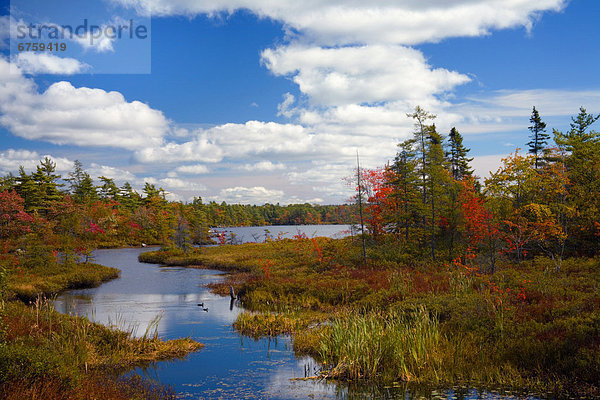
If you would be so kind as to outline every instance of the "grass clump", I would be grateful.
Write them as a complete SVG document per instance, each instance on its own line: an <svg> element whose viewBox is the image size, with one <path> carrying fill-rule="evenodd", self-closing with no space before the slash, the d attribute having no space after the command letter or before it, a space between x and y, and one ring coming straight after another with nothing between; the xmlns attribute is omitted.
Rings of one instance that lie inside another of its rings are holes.
<svg viewBox="0 0 600 400"><path fill-rule="evenodd" d="M388 381L422 381L437 382L442 365L441 346L443 340L436 315L431 315L423 307L408 315L394 312L382 313L369 312L364 314L354 313L336 318L329 326L319 331L320 339L319 356L328 370L325 374L329 377L353 380L365 379Z"/></svg>
<svg viewBox="0 0 600 400"><path fill-rule="evenodd" d="M258 312L244 311L238 315L233 325L236 330L245 335L254 337L269 336L275 336L283 334L294 334L299 332L312 326L318 325L321 321L327 317L325 314L319 313L280 312Z"/></svg>

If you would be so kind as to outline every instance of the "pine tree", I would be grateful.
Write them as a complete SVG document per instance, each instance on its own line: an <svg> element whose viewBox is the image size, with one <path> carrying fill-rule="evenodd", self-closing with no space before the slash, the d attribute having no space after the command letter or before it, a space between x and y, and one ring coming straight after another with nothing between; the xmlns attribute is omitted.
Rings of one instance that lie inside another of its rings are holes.
<svg viewBox="0 0 600 400"><path fill-rule="evenodd" d="M537 170L540 164L541 155L550 137L549 135L545 133L546 128L546 124L541 119L539 114L537 110L534 105L530 121L533 124L527 128L531 131L530 139L531 137L531 141L526 144L529 146L529 153L534 155L535 159L535 169Z"/></svg>
<svg viewBox="0 0 600 400"><path fill-rule="evenodd" d="M446 153L450 166L450 171L454 180L461 180L466 177L472 176L473 172L469 164L474 158L467 158L467 153L471 150L463 146L463 137L454 126L449 133L449 142L450 150Z"/></svg>

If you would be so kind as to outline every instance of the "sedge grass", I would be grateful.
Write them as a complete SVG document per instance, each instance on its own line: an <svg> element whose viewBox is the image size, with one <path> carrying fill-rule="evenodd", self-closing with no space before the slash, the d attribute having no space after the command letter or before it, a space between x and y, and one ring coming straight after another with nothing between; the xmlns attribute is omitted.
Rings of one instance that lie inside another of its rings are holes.
<svg viewBox="0 0 600 400"><path fill-rule="evenodd" d="M430 380L438 376L441 365L440 347L442 339L437 318L421 307L410 315L398 314L393 312L385 313L370 312L365 314L353 313L335 319L331 325L320 331L320 340L319 357L328 368L327 377L351 379L369 379L387 381L419 381L426 377Z"/></svg>

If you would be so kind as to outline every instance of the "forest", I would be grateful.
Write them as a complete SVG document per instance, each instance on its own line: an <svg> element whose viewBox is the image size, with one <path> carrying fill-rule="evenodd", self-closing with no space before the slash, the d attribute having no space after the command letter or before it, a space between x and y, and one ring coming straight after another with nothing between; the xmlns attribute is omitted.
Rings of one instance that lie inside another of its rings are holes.
<svg viewBox="0 0 600 400"><path fill-rule="evenodd" d="M588 114L584 108L571 120L569 132L553 131L552 139L537 109L533 107L528 129L530 133L526 151L517 148L514 153L502 160L502 166L481 182L473 174L462 135L453 127L445 140L432 122L435 116L418 107L409 116L415 120L414 137L400 143L395 159L381 168L361 170L355 181L360 180L357 191L365 205L364 222L373 242L393 240L401 252L435 260L441 259L481 271L494 272L499 258L521 263L541 255L549 257L558 271L565 256L597 256L600 233L600 133L591 128L600 115Z"/></svg>

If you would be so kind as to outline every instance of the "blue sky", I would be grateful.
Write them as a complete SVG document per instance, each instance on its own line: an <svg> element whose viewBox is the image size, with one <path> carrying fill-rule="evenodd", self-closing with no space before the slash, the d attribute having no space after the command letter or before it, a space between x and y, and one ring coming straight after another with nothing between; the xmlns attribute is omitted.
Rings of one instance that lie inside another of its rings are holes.
<svg viewBox="0 0 600 400"><path fill-rule="evenodd" d="M484 176L498 167L500 158L526 144L531 107L536 106L549 128L566 129L581 105L593 113L600 113L600 26L600 2L592 0L486 0L370 1L346 0L294 2L283 0L274 5L265 0L127 0L53 1L13 0L11 6L4 0L0 25L0 174L15 172L20 164L31 170L42 156L51 155L64 175L78 158L93 177L104 175L140 188L148 181L166 189L172 199L187 201L196 195L208 200L249 203L280 202L342 203L353 194L342 179L351 174L357 149L366 167L380 166L394 156L396 143L412 135L412 121L405 116L418 104L436 114L437 129L445 134L455 125L471 148L477 174ZM97 40L93 47L83 40L65 40L68 51L23 54L16 49L15 26L30 23L78 24L86 18L100 26L115 26L129 21L148 27L148 38L134 40Z"/></svg>

